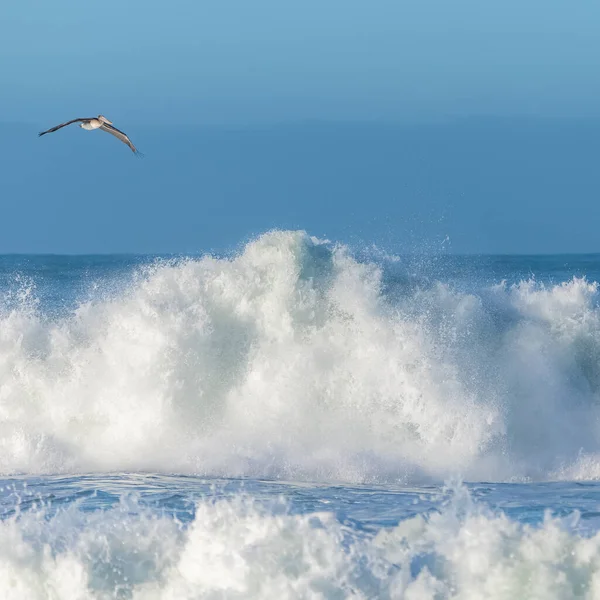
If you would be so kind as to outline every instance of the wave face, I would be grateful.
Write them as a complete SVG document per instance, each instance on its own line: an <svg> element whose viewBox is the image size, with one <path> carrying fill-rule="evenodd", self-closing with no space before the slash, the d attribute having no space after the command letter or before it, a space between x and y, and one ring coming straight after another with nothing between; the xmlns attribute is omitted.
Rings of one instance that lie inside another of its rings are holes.
<svg viewBox="0 0 600 600"><path fill-rule="evenodd" d="M69 314L51 315L41 308L34 289L25 284L8 291L0 309L0 473L146 471L361 482L436 480L456 474L471 480L588 479L600 476L600 314L597 284L578 277L557 285L543 285L532 280L461 290L452 284L410 276L394 259L357 260L346 247L320 242L302 232L272 231L250 242L236 257L221 259L211 257L156 264L140 269L126 286L79 301Z"/></svg>

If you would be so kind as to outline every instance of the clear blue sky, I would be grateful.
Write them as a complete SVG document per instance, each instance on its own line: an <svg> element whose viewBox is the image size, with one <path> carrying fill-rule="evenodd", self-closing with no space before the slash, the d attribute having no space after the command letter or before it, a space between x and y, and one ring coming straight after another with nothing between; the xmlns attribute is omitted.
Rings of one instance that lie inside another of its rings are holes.
<svg viewBox="0 0 600 600"><path fill-rule="evenodd" d="M306 228L312 234L400 246L415 238L434 245L449 234L455 252L552 252L600 250L597 234L589 225L598 197L600 94L600 3L590 0L569 3L550 0L487 2L481 0L343 1L226 0L166 2L144 1L6 0L0 3L0 158L4 167L0 173L0 252L180 252L225 247L271 227ZM147 157L139 162L113 139L98 132L62 131L38 140L35 132L67 119L102 112L128 133Z"/></svg>

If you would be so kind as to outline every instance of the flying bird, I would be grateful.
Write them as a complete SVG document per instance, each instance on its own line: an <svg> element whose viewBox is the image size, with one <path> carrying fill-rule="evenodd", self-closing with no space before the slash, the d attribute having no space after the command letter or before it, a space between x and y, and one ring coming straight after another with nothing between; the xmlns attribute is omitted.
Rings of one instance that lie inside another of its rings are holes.
<svg viewBox="0 0 600 600"><path fill-rule="evenodd" d="M128 145L131 150L137 155L142 155L135 147L127 135L123 132L113 126L112 122L102 115L98 115L97 117L91 118L79 118L71 120L39 133L39 137L49 133L51 133L71 124L79 122L80 123L80 127L86 130L92 130L99 129L109 133L124 143Z"/></svg>

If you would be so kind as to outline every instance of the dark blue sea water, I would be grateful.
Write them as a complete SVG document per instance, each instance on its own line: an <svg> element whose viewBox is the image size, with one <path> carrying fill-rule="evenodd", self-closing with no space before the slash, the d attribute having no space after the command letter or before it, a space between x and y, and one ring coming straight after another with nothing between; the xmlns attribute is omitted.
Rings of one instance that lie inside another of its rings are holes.
<svg viewBox="0 0 600 600"><path fill-rule="evenodd" d="M321 242L302 232L277 231L262 235L231 256L161 257L135 256L2 256L0 269L0 598L432 598L600 598L600 310L599 306L600 256L394 256Z"/></svg>

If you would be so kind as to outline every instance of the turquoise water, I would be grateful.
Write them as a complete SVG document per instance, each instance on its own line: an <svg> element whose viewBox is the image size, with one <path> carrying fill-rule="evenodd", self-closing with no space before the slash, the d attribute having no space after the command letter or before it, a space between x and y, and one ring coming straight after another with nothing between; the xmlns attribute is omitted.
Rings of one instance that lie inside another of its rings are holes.
<svg viewBox="0 0 600 600"><path fill-rule="evenodd" d="M600 310L598 304L599 256L496 257L394 256L322 242L300 232L274 231L251 241L237 253L227 257L0 256L0 597L20 598L600 598Z"/></svg>

